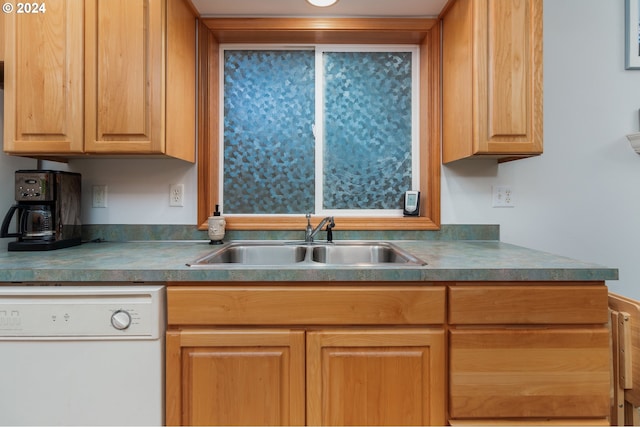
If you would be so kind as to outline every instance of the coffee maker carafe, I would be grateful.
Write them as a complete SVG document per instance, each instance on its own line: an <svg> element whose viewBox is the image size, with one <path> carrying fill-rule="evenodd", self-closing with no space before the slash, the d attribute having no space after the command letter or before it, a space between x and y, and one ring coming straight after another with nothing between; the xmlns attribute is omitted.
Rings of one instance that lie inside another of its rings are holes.
<svg viewBox="0 0 640 427"><path fill-rule="evenodd" d="M59 171L35 170L20 170L15 172L15 198L16 202L9 210L5 216L0 229L0 237L17 237L15 241L9 242L8 251L38 251L64 248L81 244L80 200L81 188L81 174ZM16 215L16 233L10 233L8 229L14 214Z"/></svg>

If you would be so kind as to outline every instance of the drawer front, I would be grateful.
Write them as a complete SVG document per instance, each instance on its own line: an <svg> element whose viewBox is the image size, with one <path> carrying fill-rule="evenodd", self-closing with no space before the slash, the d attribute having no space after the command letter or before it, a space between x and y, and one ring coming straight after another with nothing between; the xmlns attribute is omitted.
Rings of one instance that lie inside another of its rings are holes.
<svg viewBox="0 0 640 427"><path fill-rule="evenodd" d="M608 291L605 285L595 281L591 284L561 285L488 285L469 285L449 286L449 323L459 325L471 324L480 325L503 324L603 324L608 322L608 309L607 305Z"/></svg>
<svg viewBox="0 0 640 427"><path fill-rule="evenodd" d="M410 325L443 324L445 319L445 304L446 292L444 286L407 286L403 285L385 286L304 286L298 285L276 286L267 285L263 286L182 286L168 286L167 294L168 320L169 325Z"/></svg>
<svg viewBox="0 0 640 427"><path fill-rule="evenodd" d="M550 417L603 418L609 415L610 391L609 340L607 327L570 329L466 330L450 330L450 418L469 419L492 418L539 418Z"/></svg>

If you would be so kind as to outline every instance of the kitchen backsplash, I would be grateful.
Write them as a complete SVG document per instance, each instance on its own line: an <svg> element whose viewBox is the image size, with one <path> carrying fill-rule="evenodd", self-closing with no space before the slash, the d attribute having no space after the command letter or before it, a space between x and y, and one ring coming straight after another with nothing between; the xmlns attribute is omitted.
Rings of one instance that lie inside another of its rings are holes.
<svg viewBox="0 0 640 427"><path fill-rule="evenodd" d="M208 240L207 230L198 230L196 226L188 225L140 225L96 224L94 225L84 225L82 229L82 237L84 241L98 240L111 241L180 240ZM440 230L386 231L349 231L335 230L333 236L334 240L355 240L359 239L372 240L490 240L495 241L499 240L499 225L442 225ZM227 230L224 240L265 240L269 239L284 240L304 240L304 230L282 231L261 231ZM321 232L318 237L319 241L325 239L325 232Z"/></svg>

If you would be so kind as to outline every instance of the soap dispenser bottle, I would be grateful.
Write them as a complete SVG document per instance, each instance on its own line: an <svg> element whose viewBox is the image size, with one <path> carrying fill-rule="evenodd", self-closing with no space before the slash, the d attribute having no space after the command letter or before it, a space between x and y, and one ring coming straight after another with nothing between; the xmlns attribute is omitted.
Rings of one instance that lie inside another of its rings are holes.
<svg viewBox="0 0 640 427"><path fill-rule="evenodd" d="M224 218L221 214L219 210L219 205L217 205L214 213L208 219L208 235L211 240L209 244L223 244L222 240L225 235L225 228L226 222Z"/></svg>

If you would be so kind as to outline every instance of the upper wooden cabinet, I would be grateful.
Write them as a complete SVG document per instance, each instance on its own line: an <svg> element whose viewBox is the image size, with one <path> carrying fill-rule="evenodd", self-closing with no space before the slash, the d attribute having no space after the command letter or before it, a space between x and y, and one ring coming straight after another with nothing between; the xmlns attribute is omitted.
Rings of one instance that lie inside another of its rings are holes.
<svg viewBox="0 0 640 427"><path fill-rule="evenodd" d="M5 49L4 44L5 46L5 14L1 13L0 14L0 62L4 61L5 54L4 56Z"/></svg>
<svg viewBox="0 0 640 427"><path fill-rule="evenodd" d="M5 109L5 130L4 147L6 152L19 155L72 157L87 154L132 155L163 155L195 162L195 16L188 2L182 0L72 1L47 1L47 13L26 17L15 15L7 15L7 35L5 101L9 107Z"/></svg>
<svg viewBox="0 0 640 427"><path fill-rule="evenodd" d="M5 31L6 26L5 21L5 14L0 13L0 89L4 89L4 71L5 49Z"/></svg>
<svg viewBox="0 0 640 427"><path fill-rule="evenodd" d="M443 59L442 116L443 163L471 157L492 157L507 159L534 156L542 153L543 142L542 19L542 0L505 1L501 0L455 0L443 14Z"/></svg>
<svg viewBox="0 0 640 427"><path fill-rule="evenodd" d="M13 154L62 154L83 153L83 72L84 2L51 1L47 3L47 13L28 15L9 14L5 16L5 105L4 130L4 150Z"/></svg>

